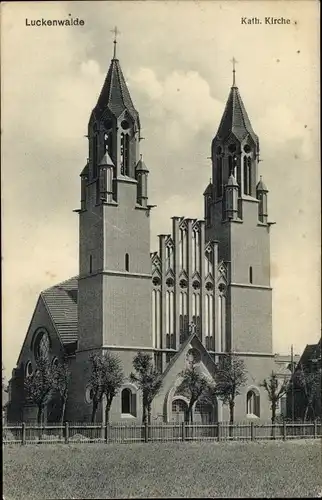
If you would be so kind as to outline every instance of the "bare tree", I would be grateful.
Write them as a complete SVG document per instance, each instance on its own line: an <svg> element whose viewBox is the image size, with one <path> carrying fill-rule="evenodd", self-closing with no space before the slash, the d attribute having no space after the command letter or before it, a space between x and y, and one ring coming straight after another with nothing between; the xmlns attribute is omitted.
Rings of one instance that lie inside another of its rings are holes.
<svg viewBox="0 0 322 500"><path fill-rule="evenodd" d="M271 421L274 425L276 421L276 412L279 400L286 394L289 382L286 378L282 379L282 380L278 378L277 374L272 371L272 372L269 378L264 380L260 385L265 388L266 392L267 392L268 398L271 404Z"/></svg>
<svg viewBox="0 0 322 500"><path fill-rule="evenodd" d="M56 379L55 368L48 361L47 356L40 355L36 361L36 368L33 374L32 374L25 379L24 384L25 392L27 401L31 403L36 404L38 408L37 419L38 424L42 424L44 410L49 401L51 400L56 390Z"/></svg>
<svg viewBox="0 0 322 500"><path fill-rule="evenodd" d="M194 362L191 362L187 368L180 373L182 380L177 390L177 392L187 397L189 401L187 414L185 420L189 422L193 423L193 408L194 404L198 402L202 397L206 400L211 391L211 383L207 379L201 372Z"/></svg>
<svg viewBox="0 0 322 500"><path fill-rule="evenodd" d="M292 383L296 386L300 388L304 394L305 398L305 408L303 416L303 421L306 421L308 417L310 412L313 418L317 417L316 416L315 407L315 403L321 396L321 379L322 373L321 366L317 367L315 371L304 370L302 364L301 364L296 372L295 372Z"/></svg>
<svg viewBox="0 0 322 500"><path fill-rule="evenodd" d="M154 367L152 357L148 354L138 352L133 361L133 365L135 372L130 374L130 380L137 385L142 392L143 408L142 421L144 425L147 421L151 425L151 413L152 401L162 387L162 375Z"/></svg>
<svg viewBox="0 0 322 500"><path fill-rule="evenodd" d="M238 395L240 395L240 390L242 386L244 386L247 380L246 374L246 370L244 362L241 358L233 354L226 354L221 356L220 362L215 375L217 397L222 400L223 404L229 406L230 420L230 424L234 424L234 414L235 400Z"/></svg>
<svg viewBox="0 0 322 500"><path fill-rule="evenodd" d="M69 369L68 361L66 357L63 362L54 367L55 384L57 392L59 393L62 401L61 420L61 424L63 425L65 418L66 407L68 396L69 382L71 374Z"/></svg>
<svg viewBox="0 0 322 500"><path fill-rule="evenodd" d="M105 394L106 398L105 415L106 423L109 423L109 413L113 399L122 385L124 380L124 375L119 358L109 351L107 351L102 354L95 353L90 356L91 366L91 373L89 382L92 392L93 405L91 421L94 422L98 406Z"/></svg>

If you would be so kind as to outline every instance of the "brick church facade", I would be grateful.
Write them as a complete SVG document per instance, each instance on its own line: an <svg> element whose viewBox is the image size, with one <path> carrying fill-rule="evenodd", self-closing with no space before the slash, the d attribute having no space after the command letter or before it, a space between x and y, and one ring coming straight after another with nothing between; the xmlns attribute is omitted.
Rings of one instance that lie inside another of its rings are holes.
<svg viewBox="0 0 322 500"><path fill-rule="evenodd" d="M149 171L140 154L140 119L127 87L119 61L114 55L97 103L90 116L88 127L89 157L80 175L81 195L79 214L79 275L41 292L10 383L9 421L34 420L37 409L24 403L24 380L35 371L35 358L40 351L47 353L49 362L61 361L66 353L70 364L71 376L66 415L68 421L89 421L92 409L91 394L89 385L90 353L111 350L121 359L126 377L131 373L133 357L140 350L150 353L158 370L163 373L163 387L153 403L153 420L169 422L182 418L187 401L176 392L180 379L179 375L192 355L206 376L214 377L215 364L222 353L233 352L244 359L247 371L247 383L236 400L235 414L236 420L269 420L270 408L265 391L259 385L275 368L278 356L272 353L272 290L270 282L270 225L267 210L267 189L262 179L258 179L259 141L251 125L237 86L233 82L219 128L211 144L212 179L204 192L204 220L173 216L169 234L159 236L159 251L150 254L150 209L148 194ZM113 401L110 418L112 422L139 422L141 418L141 395L135 385L127 381ZM204 421L227 420L228 410L218 401L213 408L195 407L195 417ZM60 410L57 400L48 404L47 421L57 421ZM104 401L98 410L97 419L104 420Z"/></svg>

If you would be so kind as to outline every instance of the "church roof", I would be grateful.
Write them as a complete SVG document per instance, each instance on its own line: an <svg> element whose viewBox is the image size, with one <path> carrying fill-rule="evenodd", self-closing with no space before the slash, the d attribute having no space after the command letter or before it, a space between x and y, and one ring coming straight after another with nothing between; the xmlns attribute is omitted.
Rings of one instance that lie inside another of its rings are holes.
<svg viewBox="0 0 322 500"><path fill-rule="evenodd" d="M106 151L99 164L99 166L114 166L114 164L109 155L107 151Z"/></svg>
<svg viewBox="0 0 322 500"><path fill-rule="evenodd" d="M234 134L237 139L241 141L249 134L258 147L258 138L253 129L248 116L244 105L238 89L236 86L232 86L230 92L222 118L219 127L216 137L224 141L231 133Z"/></svg>
<svg viewBox="0 0 322 500"><path fill-rule="evenodd" d="M260 179L256 187L256 189L257 191L268 192L268 190L265 184L262 179L262 176L260 176Z"/></svg>
<svg viewBox="0 0 322 500"><path fill-rule="evenodd" d="M41 296L45 304L55 326L63 344L66 345L77 341L77 320L78 322L77 312L78 278L75 277L58 284L41 292Z"/></svg>
<svg viewBox="0 0 322 500"><path fill-rule="evenodd" d="M135 121L139 119L138 113L134 106L118 59L113 58L111 62L110 66L95 109L100 112L107 108L118 118L126 109Z"/></svg>

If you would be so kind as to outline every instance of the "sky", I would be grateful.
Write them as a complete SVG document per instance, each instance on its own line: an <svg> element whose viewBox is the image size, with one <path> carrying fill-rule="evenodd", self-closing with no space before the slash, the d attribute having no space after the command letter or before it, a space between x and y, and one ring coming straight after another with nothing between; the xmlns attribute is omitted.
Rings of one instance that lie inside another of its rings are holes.
<svg viewBox="0 0 322 500"><path fill-rule="evenodd" d="M258 168L269 190L269 219L276 222L271 231L271 256L273 296L273 352L288 353L293 343L295 352L301 353L307 343L316 343L320 335L320 238L319 7L319 1L186 1L150 1L27 2L1 3L1 27L2 229L2 333L3 363L8 377L15 365L40 291L78 274L78 215L72 211L80 207L80 173L87 160L87 125L91 110L95 105L113 54L113 27L119 27L118 56L136 108L139 112L142 128L141 152L149 169L149 202L158 206L151 214L151 251L157 250L157 234L172 232L170 216L203 217L203 192L211 175L210 146L219 124L232 82L232 57L236 57L236 81L253 127L259 137L262 162ZM69 15L84 20L84 26L58 27L26 27L26 19L65 19ZM290 19L290 24L265 25L265 16ZM242 24L244 18L258 17L263 24Z"/></svg>

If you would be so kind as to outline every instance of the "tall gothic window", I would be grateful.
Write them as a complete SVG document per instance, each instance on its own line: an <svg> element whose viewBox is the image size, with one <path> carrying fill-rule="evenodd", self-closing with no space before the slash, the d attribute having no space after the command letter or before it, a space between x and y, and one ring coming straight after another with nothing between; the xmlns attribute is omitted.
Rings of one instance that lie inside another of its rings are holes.
<svg viewBox="0 0 322 500"><path fill-rule="evenodd" d="M251 157L248 157L247 159L247 163L248 181L248 195L252 196L252 183L251 176L252 178L251 165Z"/></svg>
<svg viewBox="0 0 322 500"><path fill-rule="evenodd" d="M222 158L221 156L217 156L217 161L216 180L216 194L218 198L222 197L223 193L223 165Z"/></svg>
<svg viewBox="0 0 322 500"><path fill-rule="evenodd" d="M181 292L180 295L180 299L179 310L180 314L179 318L180 336L180 342L183 342L185 338L188 333L188 302L188 298L187 293Z"/></svg>
<svg viewBox="0 0 322 500"><path fill-rule="evenodd" d="M129 135L127 134L121 133L121 147L120 151L121 169L121 174L127 176L129 176Z"/></svg>
<svg viewBox="0 0 322 500"><path fill-rule="evenodd" d="M98 141L96 133L93 137L93 156L92 154L93 162L93 178L96 178L98 173L98 155L97 157L98 151Z"/></svg>
<svg viewBox="0 0 322 500"><path fill-rule="evenodd" d="M244 194L249 195L251 195L251 158L249 157L244 156L243 163L244 183Z"/></svg>
<svg viewBox="0 0 322 500"><path fill-rule="evenodd" d="M218 299L218 332L220 340L221 346L221 352L225 352L226 348L225 329L225 316L226 318L225 312L226 304L225 300L226 300L224 295L223 294L219 294Z"/></svg>
<svg viewBox="0 0 322 500"><path fill-rule="evenodd" d="M198 293L193 293L192 298L192 320L195 325L196 325L196 331L197 335L200 335L201 331L200 330L201 323L200 316L200 294Z"/></svg>
<svg viewBox="0 0 322 500"><path fill-rule="evenodd" d="M112 152L112 132L107 133L107 131L104 135L104 151L108 153L111 158Z"/></svg>
<svg viewBox="0 0 322 500"><path fill-rule="evenodd" d="M254 390L251 390L247 392L246 400L247 410L247 414L250 415L254 415L258 417L260 417L260 398L259 394L256 394Z"/></svg>
<svg viewBox="0 0 322 500"><path fill-rule="evenodd" d="M153 334L154 344L156 348L160 348L161 346L161 338L160 334L161 330L160 311L160 300L161 294L160 290L153 290L152 295L152 328Z"/></svg>

